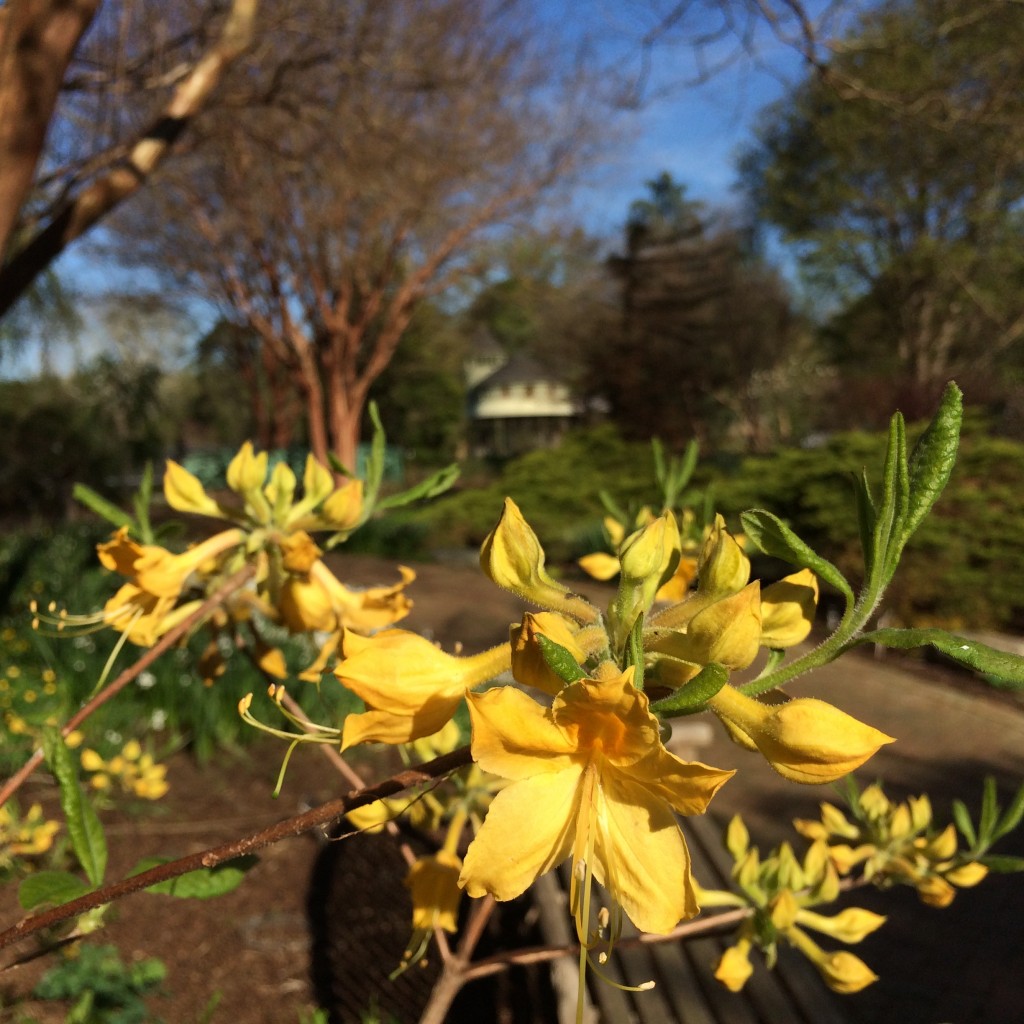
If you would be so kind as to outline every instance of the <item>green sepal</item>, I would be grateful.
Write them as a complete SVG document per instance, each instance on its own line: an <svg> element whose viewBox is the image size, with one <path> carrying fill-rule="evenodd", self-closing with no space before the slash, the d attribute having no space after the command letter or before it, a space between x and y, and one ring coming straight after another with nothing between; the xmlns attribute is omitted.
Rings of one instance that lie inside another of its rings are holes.
<svg viewBox="0 0 1024 1024"><path fill-rule="evenodd" d="M838 568L815 552L773 513L759 509L743 511L740 517L745 535L764 553L782 559L799 568L809 568L822 580L830 584L842 593L849 607L853 603L854 597L852 588Z"/></svg>
<svg viewBox="0 0 1024 1024"><path fill-rule="evenodd" d="M30 910L43 904L62 905L91 891L92 887L77 876L65 871L39 871L25 878L20 884L18 890L18 900L23 909Z"/></svg>
<svg viewBox="0 0 1024 1024"><path fill-rule="evenodd" d="M73 498L119 529L126 526L134 532L135 522L129 514L83 483L75 483L73 490Z"/></svg>
<svg viewBox="0 0 1024 1024"><path fill-rule="evenodd" d="M638 614L627 637L624 652L624 668L632 666L634 670L632 685L639 691L643 691L644 679L644 651L643 634L644 614Z"/></svg>
<svg viewBox="0 0 1024 1024"><path fill-rule="evenodd" d="M956 383L950 382L946 387L935 416L915 446L909 460L909 503L902 529L901 546L915 531L933 506L948 482L957 454L962 420L962 394Z"/></svg>
<svg viewBox="0 0 1024 1024"><path fill-rule="evenodd" d="M59 732L55 729L45 729L43 733L43 746L47 764L59 785L60 799L73 849L93 887L102 884L107 862L107 848L103 829L93 805L87 798L79 782L76 759L72 756Z"/></svg>
<svg viewBox="0 0 1024 1024"><path fill-rule="evenodd" d="M537 639L540 650L546 664L556 675L567 683L572 683L586 677L586 673L568 650L544 635L538 634Z"/></svg>
<svg viewBox="0 0 1024 1024"><path fill-rule="evenodd" d="M201 868L147 887L145 891L180 898L209 899L230 893L240 885L246 874L259 861L255 855L244 855L223 864L210 868ZM129 874L131 876L168 862L167 858L152 857L141 860Z"/></svg>
<svg viewBox="0 0 1024 1024"><path fill-rule="evenodd" d="M931 646L945 656L958 663L987 676L996 677L1000 686L1012 689L1024 688L1024 658L936 628L912 629L884 628L863 634L854 640L855 644L871 643L890 648L906 650L926 646Z"/></svg>
<svg viewBox="0 0 1024 1024"><path fill-rule="evenodd" d="M650 710L660 717L674 717L691 714L703 709L707 702L727 684L730 674L728 669L716 662L704 666L696 676L669 696L651 704Z"/></svg>
<svg viewBox="0 0 1024 1024"><path fill-rule="evenodd" d="M143 470L139 488L133 497L133 505L135 512L139 540L146 544L152 544L154 540L153 530L149 513L152 499L153 483L153 469L152 462L147 462Z"/></svg>

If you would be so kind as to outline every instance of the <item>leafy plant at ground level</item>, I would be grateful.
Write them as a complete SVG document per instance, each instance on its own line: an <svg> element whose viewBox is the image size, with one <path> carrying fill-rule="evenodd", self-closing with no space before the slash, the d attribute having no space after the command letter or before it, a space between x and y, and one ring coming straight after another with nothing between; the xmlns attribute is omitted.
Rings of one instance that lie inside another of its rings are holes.
<svg viewBox="0 0 1024 1024"><path fill-rule="evenodd" d="M129 964L124 963L116 947L80 944L61 963L47 972L34 989L33 995L38 999L74 1001L66 1020L71 1024L160 1024L159 1018L149 1013L143 997L156 993L166 976L166 966L159 959L148 959Z"/></svg>

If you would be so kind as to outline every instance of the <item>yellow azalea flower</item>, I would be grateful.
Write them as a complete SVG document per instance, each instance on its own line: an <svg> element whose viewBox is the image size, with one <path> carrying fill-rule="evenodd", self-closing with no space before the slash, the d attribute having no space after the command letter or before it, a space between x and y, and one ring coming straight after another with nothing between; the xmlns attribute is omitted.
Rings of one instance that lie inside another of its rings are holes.
<svg viewBox="0 0 1024 1024"><path fill-rule="evenodd" d="M173 460L168 460L164 477L164 494L169 505L177 511L223 518L224 512L215 500L208 495L199 479Z"/></svg>
<svg viewBox="0 0 1024 1024"><path fill-rule="evenodd" d="M369 633L393 625L407 615L413 604L404 593L405 589L415 578L415 572L408 567L398 566L401 580L394 585L355 590L343 585L322 561L316 560L306 573L289 577L283 584L278 606L284 622L292 632L318 632L337 633L343 628L363 633Z"/></svg>
<svg viewBox="0 0 1024 1024"><path fill-rule="evenodd" d="M390 629L365 639L346 630L343 643L345 656L333 671L339 681L363 700L370 710L361 714L350 714L344 721L342 749L361 742L407 743L439 731L452 716L469 688L492 679L510 667L510 645L504 644L473 656L459 657L445 653L424 637L404 630Z"/></svg>
<svg viewBox="0 0 1024 1024"><path fill-rule="evenodd" d="M753 973L753 967L750 960L751 942L746 938L740 938L735 945L729 947L723 954L719 960L713 976L730 991L734 993L740 992Z"/></svg>
<svg viewBox="0 0 1024 1024"><path fill-rule="evenodd" d="M414 933L430 932L436 927L453 934L457 929L457 921L460 898L459 878L463 863L458 856L446 850L440 850L436 855L419 858L412 866L404 882L411 894L413 903L413 918L412 922Z"/></svg>
<svg viewBox="0 0 1024 1024"><path fill-rule="evenodd" d="M824 701L813 698L800 698L774 705L766 705L727 685L709 701L709 706L741 739L753 744L779 773L792 781L813 784L835 781L863 764L883 745L894 739L855 719Z"/></svg>
<svg viewBox="0 0 1024 1024"><path fill-rule="evenodd" d="M520 691L505 686L469 696L474 760L485 770L513 781L495 797L483 825L469 849L460 881L472 897L490 893L501 901L517 897L536 879L572 855L574 894L594 876L641 931L668 933L682 917L692 917L698 910L687 848L673 813L702 814L716 791L733 773L683 761L666 751L660 740L658 720L649 712L647 697L632 686L632 668L608 680L585 679L564 688L547 709ZM583 942L589 925L580 918L584 900L576 898L577 928Z"/></svg>

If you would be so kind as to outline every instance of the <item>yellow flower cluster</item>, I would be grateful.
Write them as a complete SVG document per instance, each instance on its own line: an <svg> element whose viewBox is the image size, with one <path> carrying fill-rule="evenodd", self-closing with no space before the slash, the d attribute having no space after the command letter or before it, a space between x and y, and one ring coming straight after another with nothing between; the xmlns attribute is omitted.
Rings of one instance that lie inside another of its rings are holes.
<svg viewBox="0 0 1024 1024"><path fill-rule="evenodd" d="M671 512L652 518L618 545L619 590L605 613L551 577L542 546L513 501L507 499L500 520L481 548L481 566L491 580L541 608L512 627L508 644L465 658L447 653L415 633L393 628L365 638L345 630L335 677L364 700L368 710L348 717L341 730L321 728L315 738L323 742L340 736L343 748L366 741L409 743L436 733L468 699L475 765L504 781L464 857L457 880L469 895L513 899L538 877L568 859L572 862L571 902L581 947L581 971L596 943L615 942L623 913L641 930L664 934L700 909L688 852L675 815L701 814L732 772L682 760L666 750L647 688L660 695L682 692L709 666L728 672L751 665L762 648L782 649L800 643L809 633L817 598L817 579L805 569L765 589L750 579L750 563L719 517L708 532L697 558L697 588L655 611L664 584L674 579L682 554L679 530ZM735 739L761 752L779 772L803 782L829 782L858 766L889 738L821 701L806 699L768 706L727 685L705 702L721 719ZM445 860L424 862L410 876L419 936L428 921L441 928L452 922L451 883L457 849L449 844ZM805 927L820 927L799 905L782 931L814 957ZM613 910L593 928L591 890L595 880L609 891ZM838 988L849 961L823 954L815 961ZM836 878L822 844L815 847L821 886ZM479 688L509 670L518 686ZM792 874L802 871L800 887L810 886L812 865L793 864ZM786 910L780 895L771 908L780 921Z"/></svg>
<svg viewBox="0 0 1024 1024"><path fill-rule="evenodd" d="M52 846L54 838L60 827L57 821L46 819L39 803L33 804L22 818L16 803L12 800L0 806L0 869L8 869L17 857L35 857L47 852Z"/></svg>
<svg viewBox="0 0 1024 1024"><path fill-rule="evenodd" d="M335 539L348 536L365 519L362 482L356 479L336 487L332 474L310 455L307 459L299 497L299 481L286 463L279 463L268 473L268 453L257 453L247 441L229 464L226 477L231 496L220 502L208 494L199 479L172 460L168 462L163 484L166 500L174 510L224 520L232 525L180 554L133 540L125 526L97 549L101 563L128 580L106 604L103 620L142 646L149 646L186 617L229 576L247 564L254 568L255 587L235 596L209 620L214 636L199 664L207 683L224 672L217 633L245 622L256 636L249 653L270 676L281 678L286 674L283 655L260 637L251 616L254 610L294 632L319 635L321 653L307 674L315 680L337 648L344 629L367 633L392 625L407 614L411 604L403 592L415 574L402 566L400 581L391 586L355 591L343 585L325 564L311 533L330 532Z"/></svg>
<svg viewBox="0 0 1024 1024"><path fill-rule="evenodd" d="M816 912L810 907L832 901L839 895L839 876L823 841L813 843L801 863L787 843L762 859L756 847L751 847L745 824L737 817L731 820L726 837L727 846L734 859L733 878L737 892L701 891L701 902L706 906L729 906L748 907L754 912L742 926L735 941L719 960L714 976L731 991L740 992L754 970L749 956L754 945L761 949L770 968L776 961L778 939L783 939L806 955L831 989L843 994L855 993L878 979L862 960L845 950L825 952L807 932L812 930L848 944L856 944L883 924L886 918L861 908L849 907L830 917Z"/></svg>
<svg viewBox="0 0 1024 1024"><path fill-rule="evenodd" d="M81 762L83 769L91 774L90 785L98 791L109 791L116 782L123 791L144 799L157 800L166 794L169 788L166 778L167 766L155 763L151 754L143 752L138 740L129 740L120 753L106 762L94 749L88 748L81 752Z"/></svg>
<svg viewBox="0 0 1024 1024"><path fill-rule="evenodd" d="M860 793L853 806L853 822L833 805L821 804L821 821L799 820L794 823L798 831L809 839L828 843L829 855L841 874L846 875L858 868L865 879L880 885L895 883L913 886L924 903L937 907L947 907L955 897L956 888L972 887L982 881L989 871L986 866L959 853L956 829L952 823L940 831L934 827L932 809L926 794L898 803L891 802L878 785L871 785Z"/></svg>

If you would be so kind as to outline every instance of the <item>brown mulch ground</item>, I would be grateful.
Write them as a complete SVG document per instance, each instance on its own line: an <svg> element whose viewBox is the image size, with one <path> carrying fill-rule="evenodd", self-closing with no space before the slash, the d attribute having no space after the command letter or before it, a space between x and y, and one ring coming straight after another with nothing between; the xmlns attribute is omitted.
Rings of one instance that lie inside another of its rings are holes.
<svg viewBox="0 0 1024 1024"><path fill-rule="evenodd" d="M337 966L323 948L344 940L346 915L373 913L373 876L401 872L385 860L348 864L324 835L307 835L270 848L237 892L210 902L184 901L145 893L118 903L98 941L116 943L126 958L159 957L169 967L165 995L150 1000L152 1012L170 1024L205 1021L251 1024L292 1024L325 1000L340 1000ZM1024 1024L1024 984L1020 981L1024 935L1024 879L1000 878L958 898L951 911L922 909L910 892L871 898L873 908L891 911L893 919L864 953L884 980L850 1002L851 1022L917 1024ZM981 776L994 770L1003 782L1002 792L1024 773L1024 717L1019 698L998 695L941 668L858 657L830 668L815 691L901 738L871 765L905 792L928 788L940 807L959 796L977 804ZM281 799L271 797L282 750L263 744L245 755L225 756L204 770L183 754L171 761L171 794L143 814L107 820L112 859L108 877L118 877L143 856L187 854L253 831L349 789L314 749L297 752ZM458 638L472 652L501 640L508 623L519 617L519 602L494 587L473 567L422 566L412 592L417 605L405 625L449 644ZM832 794L788 785L716 735L701 758L711 764L744 769L716 800L720 821L739 808L750 817L752 831L778 832L792 816L813 814L817 801ZM394 568L372 559L345 559L345 578L357 583L387 582L394 577ZM41 960L0 975L0 992L25 995L47 964ZM57 1008L34 1001L21 1009L41 1024L64 1020ZM376 953L364 970L390 971L393 955ZM397 921L407 913L402 888L390 886ZM3 894L3 922L17 919L12 893ZM474 1019L496 1019L481 1004ZM0 1022L19 1019L0 1010ZM217 1000L209 1019L203 1012Z"/></svg>

